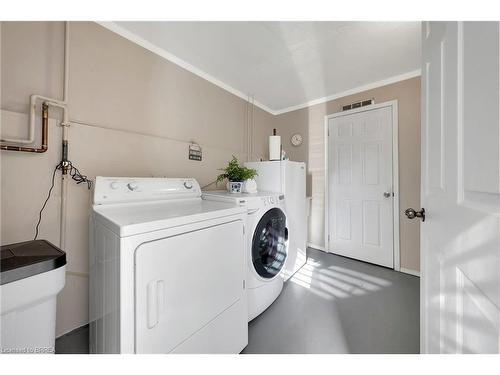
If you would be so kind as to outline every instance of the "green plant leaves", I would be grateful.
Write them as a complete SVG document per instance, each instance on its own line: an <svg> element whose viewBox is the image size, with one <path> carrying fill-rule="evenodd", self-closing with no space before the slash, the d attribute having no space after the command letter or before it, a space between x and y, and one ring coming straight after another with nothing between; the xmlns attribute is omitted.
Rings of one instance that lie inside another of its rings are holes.
<svg viewBox="0 0 500 375"><path fill-rule="evenodd" d="M244 167L239 165L237 158L233 155L231 160L226 168L219 169L224 172L217 177L217 183L226 180L237 182L241 182L253 178L257 175L257 171L254 169Z"/></svg>

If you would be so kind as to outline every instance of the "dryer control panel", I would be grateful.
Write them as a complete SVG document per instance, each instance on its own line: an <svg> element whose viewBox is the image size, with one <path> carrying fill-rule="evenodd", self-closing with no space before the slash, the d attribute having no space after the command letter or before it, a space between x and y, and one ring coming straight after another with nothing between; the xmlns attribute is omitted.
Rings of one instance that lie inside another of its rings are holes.
<svg viewBox="0 0 500 375"><path fill-rule="evenodd" d="M145 201L166 200L194 198L201 198L201 189L195 178L160 178L104 177L98 176L96 179L94 193L94 204L100 205L104 204L125 203Z"/></svg>

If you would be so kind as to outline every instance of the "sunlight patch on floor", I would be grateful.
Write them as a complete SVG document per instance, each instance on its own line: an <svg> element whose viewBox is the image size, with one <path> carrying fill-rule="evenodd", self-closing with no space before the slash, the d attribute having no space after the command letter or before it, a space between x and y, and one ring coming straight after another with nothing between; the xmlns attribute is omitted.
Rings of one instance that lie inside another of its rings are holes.
<svg viewBox="0 0 500 375"><path fill-rule="evenodd" d="M306 263L290 280L293 283L309 290L320 297L325 299L332 300L338 298L347 298L353 296L359 296L371 292L377 291L392 284L391 282L385 279L338 266L331 266L327 268L322 268L321 263L310 257Z"/></svg>

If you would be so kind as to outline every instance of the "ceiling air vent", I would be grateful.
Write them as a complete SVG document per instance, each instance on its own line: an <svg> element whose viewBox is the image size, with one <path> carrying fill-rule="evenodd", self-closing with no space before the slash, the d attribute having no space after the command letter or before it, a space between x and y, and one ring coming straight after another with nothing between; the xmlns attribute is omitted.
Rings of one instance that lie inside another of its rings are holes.
<svg viewBox="0 0 500 375"><path fill-rule="evenodd" d="M344 111L358 108L363 107L369 105L375 104L375 103L374 99L370 99L368 100L364 100L351 103L352 104L345 105L342 107L342 111Z"/></svg>

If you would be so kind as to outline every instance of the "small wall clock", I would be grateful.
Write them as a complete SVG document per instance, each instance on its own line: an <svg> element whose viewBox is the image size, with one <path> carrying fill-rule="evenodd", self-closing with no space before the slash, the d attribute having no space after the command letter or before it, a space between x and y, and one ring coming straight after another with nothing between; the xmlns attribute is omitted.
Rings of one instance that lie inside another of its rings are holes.
<svg viewBox="0 0 500 375"><path fill-rule="evenodd" d="M291 140L291 144L296 147L300 146L303 142L303 138L301 134L297 133L293 135L292 134Z"/></svg>

